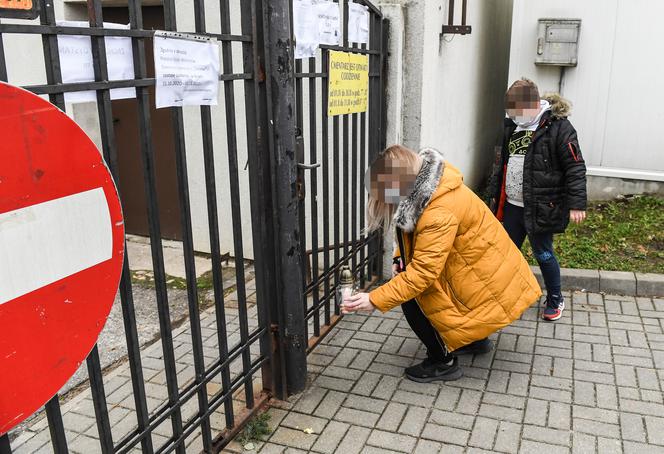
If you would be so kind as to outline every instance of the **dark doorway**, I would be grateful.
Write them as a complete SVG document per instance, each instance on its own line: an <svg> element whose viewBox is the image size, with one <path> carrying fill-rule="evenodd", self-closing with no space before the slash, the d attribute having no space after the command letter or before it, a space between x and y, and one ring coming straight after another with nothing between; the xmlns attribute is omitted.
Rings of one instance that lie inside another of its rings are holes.
<svg viewBox="0 0 664 454"><path fill-rule="evenodd" d="M149 232L147 209L144 186L143 166L141 161L139 124L137 104L136 99L112 100L115 136L117 143L120 182L119 189L121 194L127 233L147 236ZM170 109L155 109L155 88L150 86L150 113L152 132L152 143L154 152L157 196L162 237L167 239L182 240L182 235L176 174L176 168ZM143 10L144 29L164 30L164 14L162 6L145 6ZM126 7L104 7L104 21L127 24L129 21L129 13ZM146 39L146 57L148 77L154 77L154 64L152 39Z"/></svg>

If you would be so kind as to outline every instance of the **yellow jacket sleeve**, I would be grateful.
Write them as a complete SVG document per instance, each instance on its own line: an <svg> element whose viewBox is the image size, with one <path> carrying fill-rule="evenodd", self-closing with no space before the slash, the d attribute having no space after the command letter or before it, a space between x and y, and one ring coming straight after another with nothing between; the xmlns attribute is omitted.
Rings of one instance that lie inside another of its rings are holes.
<svg viewBox="0 0 664 454"><path fill-rule="evenodd" d="M426 213L428 219L421 219L418 225L412 258L407 264L406 271L399 274L387 283L370 293L370 300L381 312L386 312L397 306L418 296L433 284L442 272L449 253L453 245L458 227L458 222L452 214L446 211L436 210L431 213Z"/></svg>

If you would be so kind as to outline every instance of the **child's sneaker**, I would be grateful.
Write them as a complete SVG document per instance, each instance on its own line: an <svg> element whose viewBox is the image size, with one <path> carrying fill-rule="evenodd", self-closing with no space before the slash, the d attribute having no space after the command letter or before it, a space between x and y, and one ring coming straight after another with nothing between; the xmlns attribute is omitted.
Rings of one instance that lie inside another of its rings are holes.
<svg viewBox="0 0 664 454"><path fill-rule="evenodd" d="M547 296L545 309L542 314L542 319L549 321L555 321L561 318L565 306L564 299L562 295L557 295L555 296Z"/></svg>

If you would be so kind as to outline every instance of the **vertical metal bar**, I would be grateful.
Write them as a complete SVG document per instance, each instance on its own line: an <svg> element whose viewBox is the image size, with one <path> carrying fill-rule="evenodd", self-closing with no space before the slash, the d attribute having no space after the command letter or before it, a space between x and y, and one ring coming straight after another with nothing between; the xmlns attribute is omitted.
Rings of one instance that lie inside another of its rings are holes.
<svg viewBox="0 0 664 454"><path fill-rule="evenodd" d="M339 276L338 267L340 260L340 210L339 203L340 205L339 187L340 183L339 160L339 116L334 116L333 119L333 230L334 252L334 264L335 268L334 279L334 288L337 288ZM337 315L340 313L339 303L335 297L334 314Z"/></svg>
<svg viewBox="0 0 664 454"><path fill-rule="evenodd" d="M318 204L317 200L318 196L318 182L317 169L312 169L310 177L310 199L311 227L312 231L311 242L312 257L311 258L311 275L313 282L317 281L319 273L318 258ZM317 86L315 77L309 77L309 135L310 161L312 164L317 161L317 119L316 90ZM313 316L314 336L320 336L320 310L316 310ZM312 289L312 302L314 307L318 307L320 295L320 286L318 285ZM313 74L316 68L316 62L315 58L309 58L309 72Z"/></svg>
<svg viewBox="0 0 664 454"><path fill-rule="evenodd" d="M297 165L295 157L296 147L294 131L296 127L292 104L295 96L293 61L293 45L290 27L290 0L271 0L267 6L269 62L269 75L272 92L274 131L273 153L276 163L275 170L276 192L278 204L277 209L279 253L279 279L281 283L281 291L278 300L286 324L284 328L284 350L286 354L286 370L288 393L295 393L304 389L307 376L306 352L307 340L304 335L305 320L303 311L301 274L297 271L302 267L299 238L300 233L298 220Z"/></svg>
<svg viewBox="0 0 664 454"><path fill-rule="evenodd" d="M138 430L143 432L149 423L149 417L140 350L140 342L138 337L130 270L127 253L125 254L123 270L120 285L120 294L125 332L136 413ZM145 64L145 43L143 38L132 38L132 44L134 71L137 80L146 76ZM130 25L132 29L143 29L141 0L128 2ZM146 109L149 102L149 95L146 87L136 88L139 112L139 126L144 135L150 132L144 131L144 117L140 112ZM153 453L153 446L151 434L141 439L142 453ZM117 185L119 189L119 169L116 152L115 157L109 163Z"/></svg>
<svg viewBox="0 0 664 454"><path fill-rule="evenodd" d="M343 10L342 21L342 28L343 26L342 35L342 43L343 47L348 47L348 33L349 15L348 0L339 0Z"/></svg>
<svg viewBox="0 0 664 454"><path fill-rule="evenodd" d="M377 16L378 23L380 27L378 34L380 41L378 48L380 52L378 57L380 76L378 86L378 97L380 116L380 120L378 124L379 128L379 132L378 151L382 151L386 146L386 123L387 119L386 112L387 107L386 88L386 79L385 75L388 51L389 22L381 16ZM384 246L383 241L383 235L376 235L378 260L377 259L376 271L378 276L382 276L384 254L383 253Z"/></svg>
<svg viewBox="0 0 664 454"><path fill-rule="evenodd" d="M211 113L211 106L201 106L200 111L202 130L203 150L206 196L212 267L212 276L214 296L215 313L219 354L222 359L228 356L228 342L225 310L221 252L219 227L214 152L214 146ZM200 0L196 0L194 4L195 14L195 25L197 33L205 32L205 9L203 4ZM227 399L224 403L224 411L226 427L231 428L234 424L234 412L232 399ZM231 383L229 366L221 370L222 394L230 391Z"/></svg>
<svg viewBox="0 0 664 454"><path fill-rule="evenodd" d="M184 131L183 111L181 107L171 108L175 143L176 176L178 184L180 215L182 225L185 272L187 284L188 308L192 342L195 376L195 384L201 383L205 377L205 369L199 307L198 302L197 277L195 268L191 212ZM164 4L165 22L166 28L171 31L177 30L176 21L176 14L174 0L166 0ZM201 422L201 429L204 449L208 451L212 448L211 431L209 417L204 417ZM202 386L197 393L199 411L199 415L206 413L208 408L207 391L206 387ZM197 16L204 7L195 2L195 8L198 8ZM179 446L185 448L182 442Z"/></svg>
<svg viewBox="0 0 664 454"><path fill-rule="evenodd" d="M58 49L57 35L42 35L46 75L48 85L55 85L62 82ZM40 23L43 25L56 25L56 21L54 7L52 2L48 0L40 0ZM62 110L65 110L64 97L64 93L58 93L49 95L49 101Z"/></svg>
<svg viewBox="0 0 664 454"><path fill-rule="evenodd" d="M343 249L343 258L344 262L348 263L349 244L349 164L349 146L348 142L349 128L349 115L343 115L342 120L342 131L343 175ZM342 18L343 30L342 39L344 47L348 47L348 31L349 15L348 0L339 0L343 8L343 14ZM334 314L339 314L336 310Z"/></svg>
<svg viewBox="0 0 664 454"><path fill-rule="evenodd" d="M367 137L366 133L367 111L360 113L360 190L359 212L360 222L360 236L359 240L364 243L366 225L365 224L365 202L367 195L365 188L366 155L367 147L366 145ZM366 253L366 245L363 244L360 250L360 287L364 289L366 280L366 267L365 263ZM367 48L366 43L359 46L363 49Z"/></svg>
<svg viewBox="0 0 664 454"><path fill-rule="evenodd" d="M67 454L68 450L67 443L58 395L57 395L47 402L45 406L51 439L52 446L55 454Z"/></svg>
<svg viewBox="0 0 664 454"><path fill-rule="evenodd" d="M128 358L130 369L134 401L136 408L137 424L139 432L143 432L149 423L149 413L147 407L147 400L145 390L145 385L141 359L140 342L138 336L131 280L131 276L127 254L125 254L123 270L119 290L123 316L123 323L127 342ZM141 439L141 451L147 454L151 454L153 451L152 437L149 435ZM116 181L118 181L118 173L116 166L114 174Z"/></svg>
<svg viewBox="0 0 664 454"><path fill-rule="evenodd" d="M251 0L251 9L243 8L241 12L241 29L243 34L252 36L252 42L242 42L244 70L253 74L253 80L245 80L245 103L252 224L252 234L254 249L257 309L259 327L268 327L277 317L269 303L277 292L273 222L272 209L273 185L271 184L268 110L267 87L265 75L266 68L264 38L263 4L261 0ZM272 343L271 330L267 330L267 334L259 340L261 355L271 359L263 364L262 375L263 389L274 391L277 397L285 398L285 368L280 366L283 357L279 342Z"/></svg>
<svg viewBox="0 0 664 454"><path fill-rule="evenodd" d="M138 430L143 432L149 423L149 417L140 350L140 342L138 337L130 270L127 253L125 256L124 265L120 287L120 293L123 312L123 320L127 341L129 361L134 399L136 407ZM152 155L151 144L151 132L149 114L149 93L147 87L137 87L136 91L139 116L139 126L141 133L141 153ZM147 77L146 66L145 40L141 38L132 38L132 45L135 79L141 79ZM143 29L142 0L128 1L130 25L132 29ZM153 453L152 434L141 439L142 453ZM119 184L119 172L117 162L112 162L111 167L115 179Z"/></svg>
<svg viewBox="0 0 664 454"><path fill-rule="evenodd" d="M96 344L87 360L88 372L102 453L106 454L113 451L113 442L106 400L99 356ZM117 161L115 138L113 127L110 94L110 90L104 89L96 91L98 112L100 123L100 133L102 141L102 153L107 162ZM100 81L108 80L107 63L104 37L91 37L91 47L95 80ZM87 0L89 22L91 27L103 27L103 22L101 1Z"/></svg>
<svg viewBox="0 0 664 454"><path fill-rule="evenodd" d="M448 22L449 27L450 26L454 25L454 16L455 0L449 0Z"/></svg>
<svg viewBox="0 0 664 454"><path fill-rule="evenodd" d="M302 78L295 78L295 85L296 121L296 161L299 163L304 163L303 101L303 83ZM306 239L307 233L306 224L305 201L305 185L304 170L298 167L298 186L299 184L298 214L299 230L301 234L299 239L300 243L301 263L306 263ZM296 59L294 62L296 73L302 73L302 59ZM309 331L308 324L305 319L304 331L305 340L309 338ZM302 267L301 272L303 276L303 291L307 281L305 267ZM304 295L303 302L303 308L305 315L307 312L307 295Z"/></svg>
<svg viewBox="0 0 664 454"><path fill-rule="evenodd" d="M330 298L330 281L328 271L330 267L330 218L329 214L330 210L329 203L329 122L328 111L329 89L329 50L322 50L322 56L321 71L324 75L321 81L322 85L321 120L322 152L322 168L323 174L322 178L323 194L323 261L326 274L324 285L324 298L325 302L324 317L324 324L329 326L331 321L330 314L331 309Z"/></svg>
<svg viewBox="0 0 664 454"><path fill-rule="evenodd" d="M68 453L67 442L59 402L59 398L57 393L45 406L53 450L55 454ZM54 85L62 81L61 76L57 40L56 35L43 35L42 39L44 51L45 67L48 84ZM54 7L52 3L47 0L40 0L41 13L39 22L43 25L55 25L56 23ZM55 94L49 96L51 102L59 108L64 110L64 94Z"/></svg>
<svg viewBox="0 0 664 454"><path fill-rule="evenodd" d="M367 166L366 159L366 139L366 126L367 116L365 112L360 113L360 196L359 209L360 225L361 229L360 234L360 241L363 243L365 238L365 232L366 228L365 221L365 202L367 195L365 188L365 171ZM365 288L366 270L365 260L366 256L366 245L363 244L361 248L360 253L360 261L361 265L360 274L360 287Z"/></svg>
<svg viewBox="0 0 664 454"><path fill-rule="evenodd" d="M0 436L0 454L12 454L12 452L9 439L8 434L3 434L5 435Z"/></svg>
<svg viewBox="0 0 664 454"><path fill-rule="evenodd" d="M467 5L467 0L463 0L462 3L462 12L461 25L464 26L466 25L466 21Z"/></svg>
<svg viewBox="0 0 664 454"><path fill-rule="evenodd" d="M264 55L262 76L265 82L258 85L258 93L265 95L259 98L259 102L264 102L266 108L258 111L265 116L264 122L260 121L263 142L267 144L266 163L267 167L264 173L264 183L269 189L270 198L267 218L271 218L271 235L269 243L275 245L269 256L274 272L273 286L275 302L270 309L271 320L272 348L274 357L273 366L278 367L274 372L276 396L280 399L286 399L288 395L288 388L287 365L289 358L287 331L287 312L281 302L283 293L281 250L279 245L280 225L279 213L278 176L276 172L278 159L276 134L275 116L276 112L272 86L272 51L270 43L270 26L272 18L268 0L260 0L260 7L262 11L262 48Z"/></svg>
<svg viewBox="0 0 664 454"><path fill-rule="evenodd" d="M237 148L234 87L232 80L226 80L224 84L225 108L227 135L229 173L230 187L236 280L236 289L238 300L238 309L240 328L240 338L242 344L246 343L249 336L245 281L244 258L242 231L242 223L240 207L239 176L237 156ZM242 356L243 373L246 375L244 383L247 408L253 408L254 400L252 378L248 373L251 367L250 349L244 349ZM220 2L221 16L221 33L231 33L230 13L227 0ZM230 42L224 41L222 45L222 59L224 72L232 72L232 51Z"/></svg>
<svg viewBox="0 0 664 454"><path fill-rule="evenodd" d="M386 148L387 132L387 98L386 94L387 82L386 73L387 57L389 50L388 46L389 32L389 21L385 19L380 20L381 30L380 76L380 118L380 140L379 149L382 150Z"/></svg>
<svg viewBox="0 0 664 454"><path fill-rule="evenodd" d="M351 233L352 251L353 249L352 261L351 261L353 273L356 273L357 259L357 250L354 248L357 241L357 214L358 182L358 163L357 161L358 145L357 122L358 116L355 112L351 117L351 125L352 129L351 138L352 149L351 164L351 174L352 178L351 187ZM348 205L348 200L345 204Z"/></svg>
<svg viewBox="0 0 664 454"><path fill-rule="evenodd" d="M349 115L343 115L342 122L342 145L343 177L343 245L343 261L348 264L349 246L349 231L350 227L349 216L349 199L350 195L349 180L349 130Z"/></svg>
<svg viewBox="0 0 664 454"><path fill-rule="evenodd" d="M176 365L174 354L172 331L163 254L158 203L156 189L155 166L149 105L150 101L148 88L137 88L139 131L140 144L146 200L151 251L162 348L168 396L168 403L171 407L177 404L179 394ZM135 74L138 79L145 78L147 74L144 49L137 41L134 45L134 58ZM171 416L171 423L174 439L178 439L183 433L181 409L178 407ZM140 9L131 4L130 10L137 25L142 25L142 16L138 17ZM169 21L169 14L174 14L173 8L169 10L165 5L164 11L165 21ZM177 447L178 454L185 454L185 448L183 444Z"/></svg>
<svg viewBox="0 0 664 454"><path fill-rule="evenodd" d="M4 82L8 82L8 76L6 62L5 58L3 38L2 33L0 33L0 81Z"/></svg>
<svg viewBox="0 0 664 454"><path fill-rule="evenodd" d="M378 105L380 95L379 91L378 78L370 77L369 100L369 111L369 155L371 159L377 155L380 141L377 134L380 114ZM371 281L376 270L376 256L380 255L379 246L375 239L377 235L374 235L374 239L369 243L369 263L367 277ZM370 17L370 50L380 50L378 34L378 22L380 19L374 13ZM372 53L369 57L369 69L371 74L375 74L378 68L376 55Z"/></svg>
<svg viewBox="0 0 664 454"><path fill-rule="evenodd" d="M99 355L97 345L96 344L86 359L96 419L100 445L102 454L109 454L113 452L113 441L109 417L105 395Z"/></svg>

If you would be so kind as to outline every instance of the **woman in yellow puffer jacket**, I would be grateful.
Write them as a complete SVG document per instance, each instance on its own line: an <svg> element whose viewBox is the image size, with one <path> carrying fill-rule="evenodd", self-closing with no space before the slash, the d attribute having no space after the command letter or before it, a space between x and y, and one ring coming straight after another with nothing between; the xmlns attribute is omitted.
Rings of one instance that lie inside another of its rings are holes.
<svg viewBox="0 0 664 454"><path fill-rule="evenodd" d="M370 293L359 293L343 301L343 313L378 309L385 312L400 305L411 327L427 348L428 356L423 362L406 369L406 376L415 381L453 380L463 376L455 355L488 352L493 347L487 337L492 333L510 324L541 296L541 290L525 259L486 205L464 184L462 175L435 150L426 148L418 154L398 144L385 150L368 169L366 178L370 195L368 208L369 230L396 228L399 247L395 253L394 278Z"/></svg>

